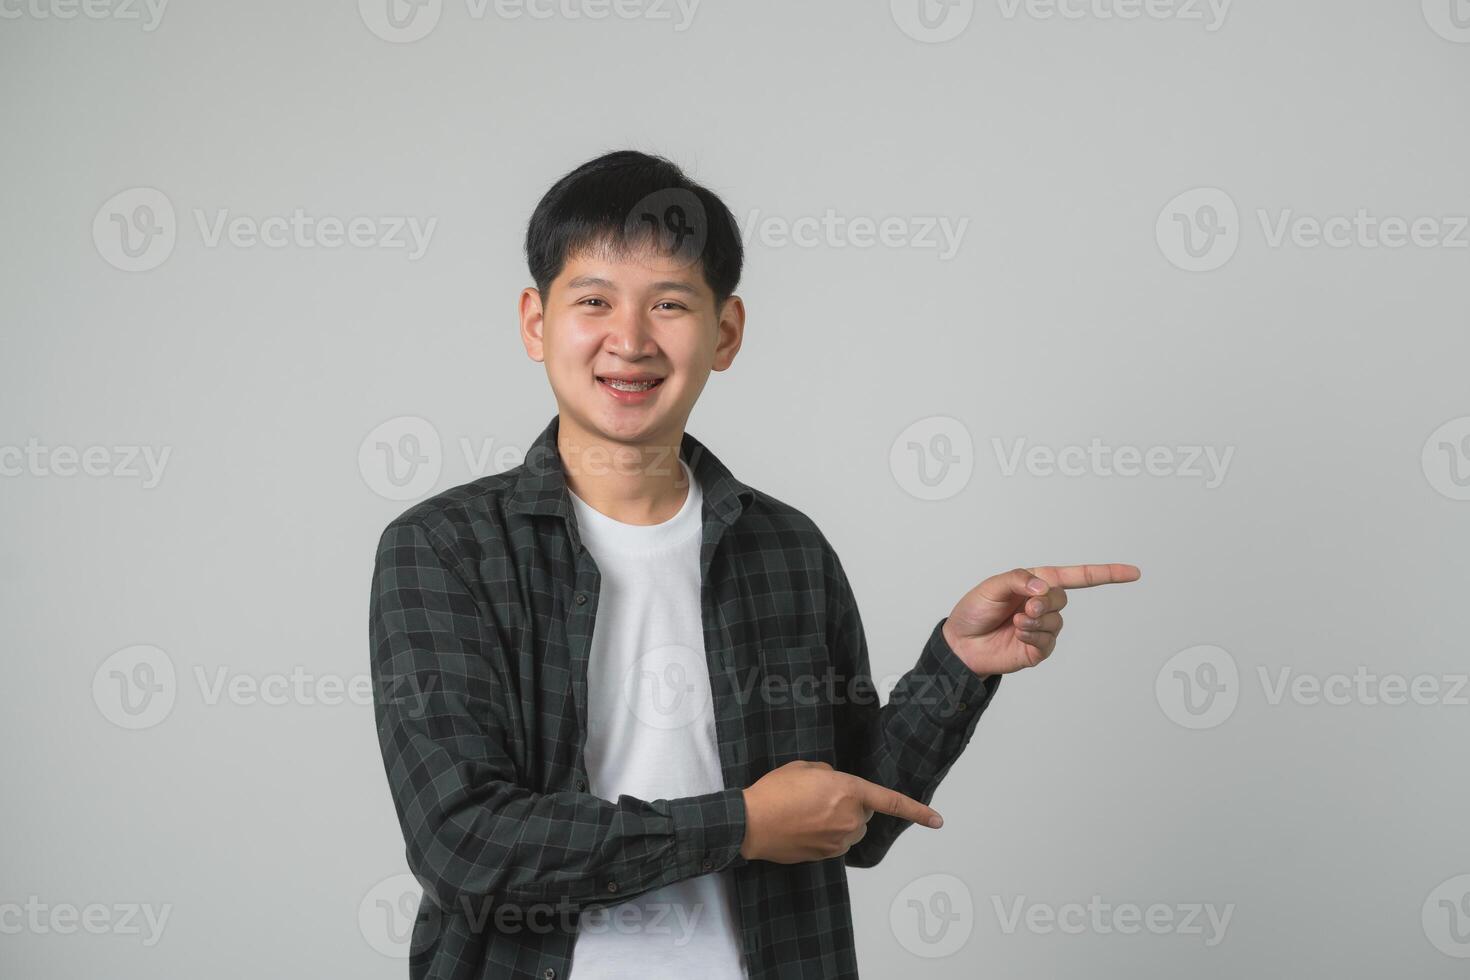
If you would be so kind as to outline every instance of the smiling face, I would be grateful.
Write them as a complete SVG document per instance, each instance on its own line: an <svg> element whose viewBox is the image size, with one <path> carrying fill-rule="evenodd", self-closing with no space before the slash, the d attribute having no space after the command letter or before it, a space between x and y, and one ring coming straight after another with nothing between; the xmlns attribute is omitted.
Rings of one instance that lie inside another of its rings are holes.
<svg viewBox="0 0 1470 980"><path fill-rule="evenodd" d="M599 247L571 254L543 297L534 287L523 291L520 302L521 334L529 357L545 365L562 420L561 428L579 442L597 441L634 446L677 446L688 418L712 370L724 371L734 359L743 337L744 307L738 296L732 296L719 308L698 262L687 263L646 248L629 252Z"/></svg>

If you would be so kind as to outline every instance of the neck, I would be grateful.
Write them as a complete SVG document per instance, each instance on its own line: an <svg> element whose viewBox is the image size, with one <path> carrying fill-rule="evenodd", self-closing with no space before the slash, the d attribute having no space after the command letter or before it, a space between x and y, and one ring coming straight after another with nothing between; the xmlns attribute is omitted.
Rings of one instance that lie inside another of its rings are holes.
<svg viewBox="0 0 1470 980"><path fill-rule="evenodd" d="M617 521L635 525L651 525L666 522L678 513L688 496L689 484L679 460L683 431L631 443L608 439L570 422L564 413L558 427L557 444L568 488L595 510Z"/></svg>

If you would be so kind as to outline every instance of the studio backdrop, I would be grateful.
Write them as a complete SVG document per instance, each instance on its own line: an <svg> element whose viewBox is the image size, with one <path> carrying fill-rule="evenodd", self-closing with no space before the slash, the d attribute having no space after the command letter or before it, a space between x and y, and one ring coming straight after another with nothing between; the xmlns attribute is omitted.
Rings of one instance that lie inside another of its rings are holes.
<svg viewBox="0 0 1470 980"><path fill-rule="evenodd" d="M17 978L402 978L421 887L409 871L374 728L366 615L374 548L388 521L435 492L516 466L556 410L543 367L526 357L515 316L530 209L557 175L617 147L666 155L729 202L745 244L745 343L730 370L713 374L687 428L742 480L809 514L842 557L861 607L879 690L913 666L934 623L982 578L1015 566L1121 561L1144 569L1136 585L1074 593L1056 655L1006 680L933 802L946 826L906 832L879 866L848 874L864 977L1463 977L1470 966L1470 666L1469 543L1470 7L1462 0L914 0L790 3L719 0L368 0L319 3L134 0L0 0L0 516L0 604L4 627L0 974Z"/></svg>

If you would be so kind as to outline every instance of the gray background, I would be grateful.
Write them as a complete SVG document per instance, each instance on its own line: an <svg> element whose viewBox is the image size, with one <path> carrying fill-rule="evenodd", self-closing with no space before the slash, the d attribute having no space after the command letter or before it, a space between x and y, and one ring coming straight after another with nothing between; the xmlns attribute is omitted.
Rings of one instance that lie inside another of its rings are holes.
<svg viewBox="0 0 1470 980"><path fill-rule="evenodd" d="M879 868L850 874L863 975L953 977L1461 977L1470 951L1467 741L1465 559L1470 433L1465 290L1468 195L1470 56L1470 4L1239 0L1225 15L1112 17L1089 1L1075 18L991 0L949 10L950 40L925 40L904 4L705 1L682 31L678 16L515 18L445 0L433 30L411 43L378 36L373 4L174 2L151 30L143 7L61 19L66 0L29 0L0 21L0 317L0 462L0 605L7 638L0 971L15 977L404 977L403 852L367 703L290 693L280 704L212 692L218 678L365 679L367 581L377 532L407 505L359 450L371 433L434 432L423 495L513 464L467 462L464 447L523 450L555 411L542 368L527 359L515 332L524 221L551 180L589 157L623 145L666 154L723 195L740 220L816 217L968 221L957 251L840 237L806 248L761 231L748 240L746 343L732 370L714 375L688 427L743 479L807 511L839 549L863 608L876 676L908 669L933 624L981 578L1017 565L1125 560L1144 569L1139 584L1074 593L1056 655L1008 679L935 801L946 828L908 831ZM210 244L195 215L265 218L301 209L311 217L436 220L427 249ZM1231 450L1224 476L1006 471L993 445L1087 446ZM1101 902L1233 908L1222 942L1202 933L1006 927L995 903L1061 910ZM1359 212L1439 227L1405 247L1272 243L1279 219ZM1441 697L1394 705L1355 691L1340 705L1270 695L1282 669L1294 676L1428 677ZM156 188L173 208L176 241L128 272L111 222L137 217L138 188ZM1207 660L1232 711L1192 728L1173 686ZM131 728L112 685L142 658L150 666L165 716ZM942 430L957 476L934 497L898 459ZM1167 233L1175 216L1224 231L1199 272ZM18 458L26 444L94 453L95 476ZM171 453L157 485L127 473L128 446ZM147 906L170 914L155 943L119 910ZM958 909L939 937L919 930L910 897L929 910ZM1218 188L1239 214L1198 211L1194 188ZM55 917L95 904L95 933Z"/></svg>

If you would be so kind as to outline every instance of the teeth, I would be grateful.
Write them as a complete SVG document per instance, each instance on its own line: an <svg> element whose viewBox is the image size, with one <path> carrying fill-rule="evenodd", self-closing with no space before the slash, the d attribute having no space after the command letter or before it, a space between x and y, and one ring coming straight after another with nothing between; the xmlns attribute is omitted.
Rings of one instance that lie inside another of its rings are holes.
<svg viewBox="0 0 1470 980"><path fill-rule="evenodd" d="M627 382L608 379L607 383L616 390L627 391L641 391L646 390L654 386L657 382L653 380L641 382Z"/></svg>

